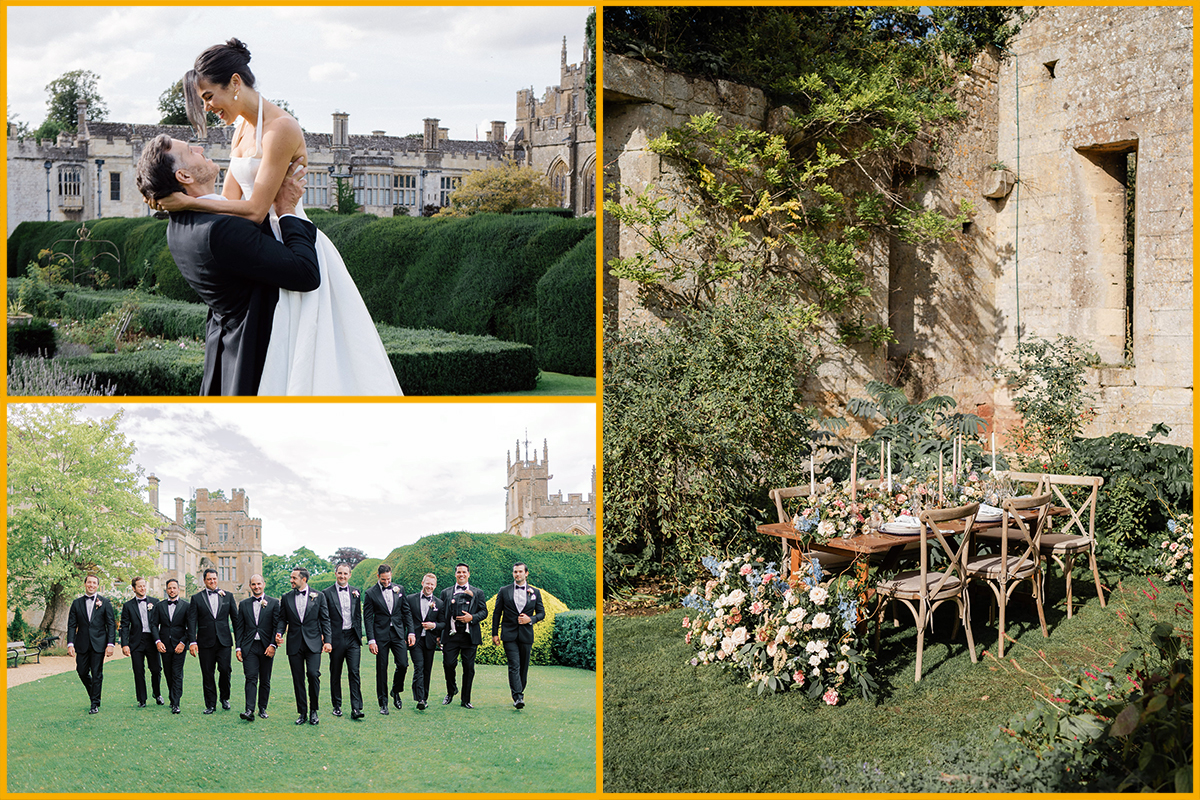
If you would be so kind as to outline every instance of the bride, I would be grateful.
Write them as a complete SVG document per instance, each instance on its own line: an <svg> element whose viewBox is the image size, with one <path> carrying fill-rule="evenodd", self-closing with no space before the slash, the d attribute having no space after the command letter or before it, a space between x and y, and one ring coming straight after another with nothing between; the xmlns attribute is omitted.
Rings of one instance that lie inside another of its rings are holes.
<svg viewBox="0 0 1200 800"><path fill-rule="evenodd" d="M280 290L259 391L259 395L398 395L403 394L371 317L338 251L325 234L317 230L316 248L320 270L321 286L311 293ZM250 52L244 43L235 38L203 51L183 80L187 117L200 136L206 135L206 112L212 111L226 124L237 124L231 145L230 164L222 192L225 200L194 198L178 192L158 202L168 211L197 211L242 216L259 224L269 213L276 238L282 238L271 204L292 161L306 159L306 144L297 120L260 95L249 67ZM298 204L296 214L307 219Z"/></svg>

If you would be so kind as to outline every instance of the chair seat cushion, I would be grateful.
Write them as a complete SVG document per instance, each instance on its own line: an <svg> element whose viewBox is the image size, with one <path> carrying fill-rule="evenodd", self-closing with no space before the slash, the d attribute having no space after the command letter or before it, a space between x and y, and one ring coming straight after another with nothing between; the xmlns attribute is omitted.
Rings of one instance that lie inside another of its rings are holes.
<svg viewBox="0 0 1200 800"><path fill-rule="evenodd" d="M1041 553L1061 554L1085 551L1091 548L1091 541L1087 536L1078 535L1045 533L1041 538Z"/></svg>
<svg viewBox="0 0 1200 800"><path fill-rule="evenodd" d="M998 580L1003 572L1002 559L1000 555L978 556L965 564L966 571L969 575ZM1009 555L1007 567L1009 580L1022 580L1033 574L1036 565L1032 560L1026 560L1018 565L1020 556Z"/></svg>
<svg viewBox="0 0 1200 800"><path fill-rule="evenodd" d="M921 572L917 570L898 574L894 579L882 581L875 587L878 593L899 597L915 599L921 597L922 583ZM930 599L935 599L953 596L960 593L962 581L956 576L950 576L937 594L932 593L934 588L942 578L944 573L930 573L925 578Z"/></svg>

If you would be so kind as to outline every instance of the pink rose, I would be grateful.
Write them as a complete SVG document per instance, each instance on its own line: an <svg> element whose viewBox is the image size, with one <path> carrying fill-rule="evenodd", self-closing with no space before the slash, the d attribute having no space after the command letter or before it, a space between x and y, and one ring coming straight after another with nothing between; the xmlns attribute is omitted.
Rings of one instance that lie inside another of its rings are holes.
<svg viewBox="0 0 1200 800"><path fill-rule="evenodd" d="M739 573L741 576L745 576L751 573L752 569L751 564L745 564L740 568Z"/></svg>
<svg viewBox="0 0 1200 800"><path fill-rule="evenodd" d="M768 583L774 580L775 575L771 573L766 573L763 578L763 583Z"/></svg>
<svg viewBox="0 0 1200 800"><path fill-rule="evenodd" d="M793 680L797 687L802 687L805 682L805 677L802 671L798 670L793 674Z"/></svg>
<svg viewBox="0 0 1200 800"><path fill-rule="evenodd" d="M690 631L689 633L685 635L685 643L690 644L691 638L692 638L692 634Z"/></svg>
<svg viewBox="0 0 1200 800"><path fill-rule="evenodd" d="M760 601L756 601L751 605L750 612L753 614L761 614L763 610L763 605Z"/></svg>
<svg viewBox="0 0 1200 800"><path fill-rule="evenodd" d="M682 626L683 628L687 628L690 626L690 622L689 617L685 616L682 621Z"/></svg>
<svg viewBox="0 0 1200 800"><path fill-rule="evenodd" d="M825 692L822 699L829 705L834 706L839 702L839 697L837 691L832 688Z"/></svg>

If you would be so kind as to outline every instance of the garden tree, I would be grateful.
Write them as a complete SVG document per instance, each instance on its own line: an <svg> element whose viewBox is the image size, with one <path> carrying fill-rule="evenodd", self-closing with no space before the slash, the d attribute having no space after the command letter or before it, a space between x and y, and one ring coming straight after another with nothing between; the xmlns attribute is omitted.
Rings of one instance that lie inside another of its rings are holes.
<svg viewBox="0 0 1200 800"><path fill-rule="evenodd" d="M327 560L336 568L337 564L346 563L353 569L359 563L367 558L366 553L354 547L341 547Z"/></svg>
<svg viewBox="0 0 1200 800"><path fill-rule="evenodd" d="M330 572L332 568L327 560L322 558L312 550L306 547L300 547L290 555L285 556L264 554L263 561L263 576L267 595L274 597L279 597L291 590L290 577L292 570L302 567L308 570L311 577Z"/></svg>
<svg viewBox="0 0 1200 800"><path fill-rule="evenodd" d="M75 133L77 128L77 110L76 101L82 99L88 102L86 119L90 122L102 121L107 117L108 110L97 88L97 82L101 76L88 70L71 70L47 84L45 88L49 96L47 102L47 115L42 125L34 134L37 138L51 138L61 131Z"/></svg>
<svg viewBox="0 0 1200 800"><path fill-rule="evenodd" d="M335 212L339 214L352 214L357 213L359 207L356 201L353 188L349 180L340 177L336 178L335 201Z"/></svg>
<svg viewBox="0 0 1200 800"><path fill-rule="evenodd" d="M859 342L878 348L894 338L885 318L871 305L871 279L890 238L929 248L954 237L971 208L924 209L909 196L914 147L934 146L962 116L952 90L971 58L986 46L1004 47L1022 18L1008 8L895 8L768 6L738 7L635 7L605 8L604 48L681 72L737 81L762 88L775 108L767 132L725 123L714 113L697 116L646 144L682 175L681 188L670 195L653 185L640 192L610 185L604 211L620 223L623 237L641 237L643 248L608 262L612 275L637 283L645 305L659 312L666 327L644 331L609 329L605 335L605 574L619 579L693 567L699 547L724 548L767 512L766 488L789 483L796 475L776 470L810 452L815 412L802 412L801 381L832 353ZM768 386L758 384L763 374L775 376Z"/></svg>
<svg viewBox="0 0 1200 800"><path fill-rule="evenodd" d="M165 125L190 125L187 116L182 84L182 79L179 79L161 93L158 100L158 107L161 117L158 124ZM219 118L213 112L206 112L206 124L210 127L215 127L220 124Z"/></svg>
<svg viewBox="0 0 1200 800"><path fill-rule="evenodd" d="M585 26L585 35L587 47L590 57L585 78L585 92L589 126L593 131L597 129L596 111L596 13L594 9L588 16Z"/></svg>
<svg viewBox="0 0 1200 800"><path fill-rule="evenodd" d="M472 173L464 178L461 184L450 196L451 205L440 212L438 216L466 216L481 212L507 213L517 208L546 207L560 206L561 194L555 190L547 177L535 169L506 162Z"/></svg>
<svg viewBox="0 0 1200 800"><path fill-rule="evenodd" d="M196 491L193 489L189 500L185 508L184 515L184 526L190 531L194 533L196 529ZM209 490L209 498L216 498L225 499L223 489Z"/></svg>
<svg viewBox="0 0 1200 800"><path fill-rule="evenodd" d="M47 609L39 627L43 632L66 624L58 618L59 607L81 588L85 576L92 571L99 576L102 590L153 570L154 537L151 530L157 518L141 495L141 468L131 462L137 448L117 429L123 412L98 420L79 419L80 405L10 405L7 432L8 451L7 482L9 507L7 548L8 604L27 608L32 601Z"/></svg>

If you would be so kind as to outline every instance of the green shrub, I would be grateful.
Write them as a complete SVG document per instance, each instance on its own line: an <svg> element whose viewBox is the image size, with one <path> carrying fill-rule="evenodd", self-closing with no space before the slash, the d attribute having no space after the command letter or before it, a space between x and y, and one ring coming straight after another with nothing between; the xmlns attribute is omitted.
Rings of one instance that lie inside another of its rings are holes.
<svg viewBox="0 0 1200 800"><path fill-rule="evenodd" d="M556 623L556 615L568 611L567 606L532 580L529 584L541 593L546 617L534 626L534 640L530 663L536 665L556 665L552 645ZM492 623L496 602L496 594L488 599L488 617L483 624L483 642L476 651L476 663L498 665L507 663L502 642L500 646L494 645L491 640Z"/></svg>
<svg viewBox="0 0 1200 800"><path fill-rule="evenodd" d="M574 212L571 208L553 207L539 207L537 208L524 208L514 209L509 213L512 215L545 214L567 218L574 218Z"/></svg>
<svg viewBox="0 0 1200 800"><path fill-rule="evenodd" d="M536 387L538 369L532 347L487 337L460 335L437 330L416 330L393 328L381 325L377 327L392 366L403 390L408 395L459 395L528 390Z"/></svg>
<svg viewBox="0 0 1200 800"><path fill-rule="evenodd" d="M552 642L552 652L556 661L564 666L595 670L596 658L596 612L591 610L585 611L564 611L556 616Z"/></svg>
<svg viewBox="0 0 1200 800"><path fill-rule="evenodd" d="M8 327L7 334L8 357L10 361L14 356L32 356L53 357L56 351L56 332L48 319L33 318L28 324Z"/></svg>
<svg viewBox="0 0 1200 800"><path fill-rule="evenodd" d="M102 385L111 383L117 396L197 396L201 389L203 374L203 352L199 350L170 349L97 354L56 359L68 374L79 380L95 379Z"/></svg>
<svg viewBox="0 0 1200 800"><path fill-rule="evenodd" d="M596 234L592 232L543 275L537 286L538 341L537 354L541 369L572 375L595 376L596 350L595 287L596 276L595 259Z"/></svg>

